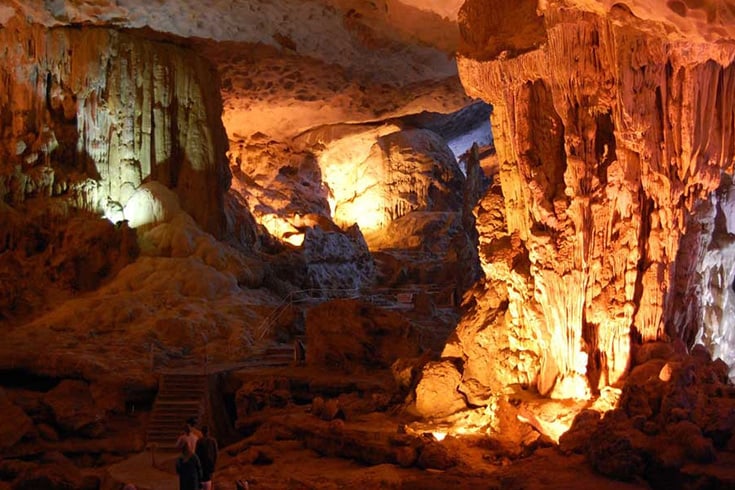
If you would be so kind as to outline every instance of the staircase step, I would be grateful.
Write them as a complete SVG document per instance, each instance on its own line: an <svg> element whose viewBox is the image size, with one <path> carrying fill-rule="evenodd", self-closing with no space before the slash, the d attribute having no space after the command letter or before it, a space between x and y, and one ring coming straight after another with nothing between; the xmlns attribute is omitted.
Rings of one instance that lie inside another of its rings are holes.
<svg viewBox="0 0 735 490"><path fill-rule="evenodd" d="M183 399L173 398L175 399L168 400L156 401L156 405L166 406L189 405L191 405L199 403L200 399Z"/></svg>
<svg viewBox="0 0 735 490"><path fill-rule="evenodd" d="M175 448L176 441L181 433L186 419L201 416L202 403L207 394L208 384L206 375L196 374L163 373L159 381L159 391L154 404L149 421L146 436L148 443L155 443L158 447Z"/></svg>
<svg viewBox="0 0 735 490"><path fill-rule="evenodd" d="M174 402L179 401L198 401L203 397L203 393L201 396L193 396L189 394L186 396L178 396L174 394L168 394L164 393L159 395L158 399L168 402L170 401Z"/></svg>
<svg viewBox="0 0 735 490"><path fill-rule="evenodd" d="M155 424L156 427L171 426L176 425L177 429L181 429L181 427L185 421L185 420L181 418L181 414L173 414L169 416L168 415L164 416L154 417L151 418L151 423Z"/></svg>

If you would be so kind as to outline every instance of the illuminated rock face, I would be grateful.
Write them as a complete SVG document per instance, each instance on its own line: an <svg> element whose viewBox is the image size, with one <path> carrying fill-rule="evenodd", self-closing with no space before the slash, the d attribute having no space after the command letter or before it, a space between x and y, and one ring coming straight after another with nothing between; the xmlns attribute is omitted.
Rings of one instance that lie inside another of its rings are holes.
<svg viewBox="0 0 735 490"><path fill-rule="evenodd" d="M3 62L0 66L0 113L4 129L0 145L0 191L5 201L16 207L36 197L52 198L69 206L106 214L118 218L127 201L144 181L155 180L175 190L183 208L207 230L217 235L222 233L224 224L223 195L230 182L225 153L227 141L221 121L221 105L214 71L205 61L187 50L170 43L149 41L137 35L96 28L85 29L43 28L14 20L0 30L0 43Z"/></svg>
<svg viewBox="0 0 735 490"><path fill-rule="evenodd" d="M375 140L345 138L322 154L319 159L324 179L330 190L330 202L335 222L343 226L357 222L371 244L370 234L379 235L392 221L413 211L459 211L462 206L461 194L464 178L454 157L444 141L436 134L428 130L414 129L394 132L380 137Z"/></svg>
<svg viewBox="0 0 735 490"><path fill-rule="evenodd" d="M663 2L653 2L642 20L621 3L608 8L593 2L571 9L552 2L525 1L518 5L500 1L468 0L458 15L463 36L458 69L469 95L480 97L495 106L492 121L500 168L499 183L485 196L478 209L481 259L487 280L475 290L474 304L458 329L458 341L448 346L445 355L462 355L466 360L464 378L486 385L517 382L535 384L542 393L560 397L583 396L589 390L617 382L628 366L631 343L675 336L691 343L701 327L701 276L719 205L718 197L708 198L720 185L723 172L733 173L735 110L732 95L735 85L735 50L731 44L710 42L695 20L673 14ZM690 32L681 38L670 22L673 16ZM731 281L732 261L725 260L724 277ZM716 30L719 16L708 27Z"/></svg>

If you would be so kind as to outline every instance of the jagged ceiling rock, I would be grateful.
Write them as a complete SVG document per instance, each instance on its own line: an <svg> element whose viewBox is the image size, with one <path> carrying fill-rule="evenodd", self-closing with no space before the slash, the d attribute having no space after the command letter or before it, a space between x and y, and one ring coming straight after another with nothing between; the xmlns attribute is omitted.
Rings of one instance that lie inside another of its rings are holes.
<svg viewBox="0 0 735 490"><path fill-rule="evenodd" d="M229 174L225 155L227 140L221 121L221 101L216 87L210 81L216 77L207 61L188 50L169 42L154 42L137 35L99 28L45 28L15 16L0 31L3 63L0 67L0 112L6 123L0 142L0 192L5 202L18 208L34 197L53 198L57 207L69 206L94 212L118 214L140 184L149 179L158 181L177 192L183 207L207 230L217 235L224 233L223 194L229 184Z"/></svg>
<svg viewBox="0 0 735 490"><path fill-rule="evenodd" d="M561 397L586 395L588 384L595 388L616 382L628 367L631 340L654 340L668 334L691 340L699 325L689 316L681 314L687 304L700 301L687 284L699 283L699 278L686 272L695 269L709 240L696 238L707 231L692 214L719 186L722 173L733 171L735 121L731 96L735 79L732 26L733 13L729 2L631 2L627 4L607 2L526 1L511 5L501 1L468 0L459 14L462 34L459 63L461 79L469 94L493 104L493 131L498 155L506 231L496 227L485 237L481 229L481 256L516 243L504 270L483 260L488 281L477 303L487 300L505 311L504 329L522 334L510 343L502 342L483 354L492 356L500 349L529 368L509 377L536 384L541 392ZM521 360L528 355L541 357L530 366ZM498 282L503 283L506 291L496 300ZM686 242L686 255L676 257ZM471 316L460 329L470 328Z"/></svg>

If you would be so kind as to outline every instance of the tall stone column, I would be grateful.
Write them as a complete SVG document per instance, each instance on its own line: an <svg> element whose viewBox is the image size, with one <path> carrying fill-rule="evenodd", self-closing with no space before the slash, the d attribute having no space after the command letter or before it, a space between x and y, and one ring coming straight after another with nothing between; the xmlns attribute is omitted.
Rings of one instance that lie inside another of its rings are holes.
<svg viewBox="0 0 735 490"><path fill-rule="evenodd" d="M460 75L467 92L494 105L492 124L499 163L502 225L483 231L484 218L499 201L497 195L488 195L477 209L481 252L490 251L483 260L486 278L458 329L455 345L446 352L465 356L465 381L488 385L493 375L505 382L535 383L541 393L557 397L584 396L588 390L616 383L628 368L631 344L675 336L691 341L700 324L696 317L699 278L694 274L709 244L702 221L715 217L700 210L720 184L723 173L732 173L735 150L735 48L729 30L730 11L672 11L663 0L648 3L646 9L609 2L467 0L458 17L463 37L459 60ZM492 264L511 243L516 243L508 267ZM703 26L700 13L710 20Z"/></svg>

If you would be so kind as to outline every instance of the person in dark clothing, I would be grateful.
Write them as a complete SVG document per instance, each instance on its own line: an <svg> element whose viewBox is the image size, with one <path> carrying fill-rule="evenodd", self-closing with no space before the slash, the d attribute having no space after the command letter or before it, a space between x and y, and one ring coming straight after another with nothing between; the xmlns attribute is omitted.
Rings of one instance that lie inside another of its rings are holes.
<svg viewBox="0 0 735 490"><path fill-rule="evenodd" d="M203 436L197 441L196 448L196 454L199 458L202 466L202 490L212 490L212 476L215 469L218 452L217 440L210 436L208 427L203 425L202 430Z"/></svg>
<svg viewBox="0 0 735 490"><path fill-rule="evenodd" d="M176 462L176 471L179 476L179 490L200 490L200 485L202 474L202 467L199 459L197 455L193 453L188 445L184 443L181 455Z"/></svg>

